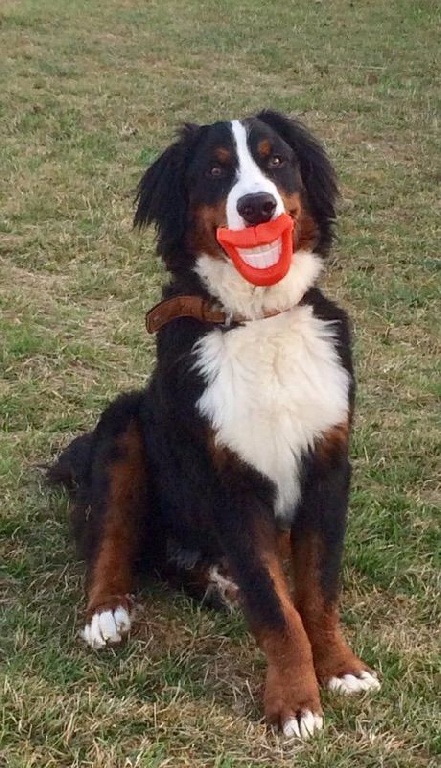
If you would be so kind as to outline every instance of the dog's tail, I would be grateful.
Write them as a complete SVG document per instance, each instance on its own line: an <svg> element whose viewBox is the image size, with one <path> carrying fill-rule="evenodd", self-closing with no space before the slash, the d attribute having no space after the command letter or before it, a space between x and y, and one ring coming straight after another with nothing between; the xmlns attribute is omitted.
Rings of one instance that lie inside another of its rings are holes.
<svg viewBox="0 0 441 768"><path fill-rule="evenodd" d="M75 494L76 489L84 485L87 479L91 463L92 446L94 433L90 432L82 435L74 439L60 455L54 464L47 468L46 476L49 483L55 485L63 485L70 493Z"/></svg>
<svg viewBox="0 0 441 768"><path fill-rule="evenodd" d="M90 476L92 460L94 432L89 432L75 438L62 452L54 463L46 468L46 479L52 485L64 486L68 492L72 503L69 514L71 535L75 543L78 554L84 560L92 550L95 542L94 523L88 520L88 514L90 490Z"/></svg>

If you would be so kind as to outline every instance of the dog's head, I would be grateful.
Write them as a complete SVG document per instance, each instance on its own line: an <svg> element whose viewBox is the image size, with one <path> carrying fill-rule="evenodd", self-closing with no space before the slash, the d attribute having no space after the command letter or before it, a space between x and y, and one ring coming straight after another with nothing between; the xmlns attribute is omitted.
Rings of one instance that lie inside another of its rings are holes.
<svg viewBox="0 0 441 768"><path fill-rule="evenodd" d="M139 184L135 225L140 226L155 223L158 236L158 250L169 270L178 273L193 267L201 254L216 260L230 260L219 240L219 227L235 232L275 221L284 213L293 221L294 250L312 251L321 256L327 255L332 240L337 190L334 171L322 147L301 123L271 111L264 111L256 116L241 121L223 122L203 126L185 125L178 138L145 173ZM263 248L243 252L252 255L246 260L264 271L273 256Z"/></svg>

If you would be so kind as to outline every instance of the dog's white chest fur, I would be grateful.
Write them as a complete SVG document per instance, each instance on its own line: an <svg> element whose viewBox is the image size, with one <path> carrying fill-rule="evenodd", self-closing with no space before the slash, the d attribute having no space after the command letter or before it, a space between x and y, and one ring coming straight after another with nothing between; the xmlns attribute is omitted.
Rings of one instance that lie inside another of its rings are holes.
<svg viewBox="0 0 441 768"><path fill-rule="evenodd" d="M305 305L271 318L253 321L226 333L216 328L196 344L197 367L205 377L207 386L198 403L199 412L212 424L219 445L224 445L273 482L277 488L276 514L282 524L290 523L300 496L300 465L302 453L331 428L347 419L349 377L340 362L335 349L333 325L313 316L312 308Z"/></svg>

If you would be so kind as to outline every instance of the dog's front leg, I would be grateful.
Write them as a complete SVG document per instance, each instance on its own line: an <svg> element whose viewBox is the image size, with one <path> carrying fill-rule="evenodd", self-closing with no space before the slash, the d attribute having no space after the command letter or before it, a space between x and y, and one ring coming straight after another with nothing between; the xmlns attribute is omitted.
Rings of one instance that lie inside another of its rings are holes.
<svg viewBox="0 0 441 768"><path fill-rule="evenodd" d="M268 603L274 601L274 615L262 619L258 615L256 624L250 619L257 641L268 659L268 666L264 700L265 714L268 721L279 725L287 736L295 735L305 739L322 728L323 722L321 705L310 645L299 614L293 606L278 556L273 548L264 557L263 564L266 574L260 583L264 585L265 577L269 577L271 584L267 594ZM257 574L255 587L258 591L259 581Z"/></svg>
<svg viewBox="0 0 441 768"><path fill-rule="evenodd" d="M318 684L314 670L311 648L299 614L292 603L279 557L277 532L271 509L252 492L251 487L242 488L235 487L230 478L228 490L223 495L223 502L217 521L219 535L227 556L231 572L240 590L242 605L256 640L266 656L268 664L264 701L265 714L268 722L279 726L286 736L297 736L306 739L322 727L323 721Z"/></svg>
<svg viewBox="0 0 441 768"><path fill-rule="evenodd" d="M380 684L376 676L352 651L344 639L340 626L339 609L340 575L348 500L350 469L344 430L333 432L318 449L311 478L306 484L301 506L296 515L292 531L292 550L296 606L300 614L311 644L317 677L320 683L331 690L347 694L380 689Z"/></svg>

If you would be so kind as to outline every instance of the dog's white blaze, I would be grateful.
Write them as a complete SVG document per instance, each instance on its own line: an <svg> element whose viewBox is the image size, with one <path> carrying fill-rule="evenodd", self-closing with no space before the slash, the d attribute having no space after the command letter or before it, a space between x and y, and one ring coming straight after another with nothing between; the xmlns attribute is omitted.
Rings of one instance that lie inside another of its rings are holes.
<svg viewBox="0 0 441 768"><path fill-rule="evenodd" d="M245 127L238 119L231 122L231 128L238 159L238 167L236 180L227 197L226 208L227 224L230 229L239 230L245 227L246 223L237 210L237 202L242 195L264 192L272 193L277 202L277 207L272 218L275 218L285 212L283 202L276 185L263 173L254 160L247 143L247 132Z"/></svg>
<svg viewBox="0 0 441 768"><path fill-rule="evenodd" d="M198 403L199 412L209 420L219 444L227 447L274 483L277 491L275 514L283 525L290 523L300 496L300 471L302 454L324 433L347 418L349 378L337 355L334 338L335 325L314 317L311 306L303 305L274 317L250 322L226 333L216 328L197 343L195 349L198 367L206 381L206 388Z"/></svg>

